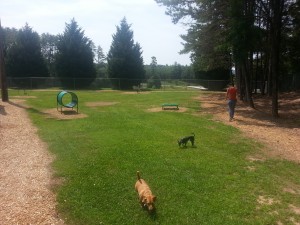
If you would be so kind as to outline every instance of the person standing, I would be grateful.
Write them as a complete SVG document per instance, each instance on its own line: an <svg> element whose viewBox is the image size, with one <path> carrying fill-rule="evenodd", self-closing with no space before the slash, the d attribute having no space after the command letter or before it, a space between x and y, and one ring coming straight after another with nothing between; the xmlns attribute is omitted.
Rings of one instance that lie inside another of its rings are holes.
<svg viewBox="0 0 300 225"><path fill-rule="evenodd" d="M228 88L226 94L226 100L228 100L229 119L229 121L232 121L234 118L235 108L237 100L237 89L234 85L234 83L232 83Z"/></svg>

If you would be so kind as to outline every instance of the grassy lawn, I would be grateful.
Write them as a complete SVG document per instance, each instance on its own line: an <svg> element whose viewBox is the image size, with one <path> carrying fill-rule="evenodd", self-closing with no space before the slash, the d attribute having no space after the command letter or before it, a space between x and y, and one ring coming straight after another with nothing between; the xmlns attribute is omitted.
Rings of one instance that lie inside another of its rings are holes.
<svg viewBox="0 0 300 225"><path fill-rule="evenodd" d="M259 157L261 146L248 139L243 138L237 129L212 120L209 116L199 115L200 103L194 98L202 92L195 91L153 92L146 94L126 94L118 92L75 91L79 99L79 112L86 114L86 118L70 120L59 120L46 117L42 111L56 107L56 91L30 91L29 95L38 96L28 100L30 116L38 128L40 137L48 143L50 151L56 155L53 165L55 176L62 182L54 189L57 194L58 210L67 223L87 225L100 224L108 225L123 224L133 225L148 224L176 225L195 224L211 225L272 224L295 224L300 221L300 214L295 209L300 209L300 174L299 165L287 161L271 159L250 161L249 156ZM146 180L157 197L156 214L150 215L140 207L134 187L137 170L141 171L142 178ZM183 113L171 111L149 112L149 108L159 107L166 102L175 102L189 110ZM195 148L178 148L177 139L195 132ZM87 107L86 102L117 102L109 106ZM10 95L18 95L16 91L11 91Z"/></svg>

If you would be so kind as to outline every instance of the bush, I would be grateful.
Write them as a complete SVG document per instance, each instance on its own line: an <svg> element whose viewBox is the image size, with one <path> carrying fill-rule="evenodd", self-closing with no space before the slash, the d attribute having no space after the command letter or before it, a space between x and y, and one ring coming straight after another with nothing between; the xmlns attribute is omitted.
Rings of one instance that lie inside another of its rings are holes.
<svg viewBox="0 0 300 225"><path fill-rule="evenodd" d="M147 87L150 88L160 89L161 87L161 78L160 80L159 76L155 75L151 77L147 82Z"/></svg>

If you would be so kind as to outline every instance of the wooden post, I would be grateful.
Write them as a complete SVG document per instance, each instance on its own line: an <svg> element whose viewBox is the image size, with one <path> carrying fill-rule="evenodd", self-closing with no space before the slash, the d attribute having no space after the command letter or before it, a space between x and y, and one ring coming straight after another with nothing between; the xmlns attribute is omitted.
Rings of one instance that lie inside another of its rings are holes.
<svg viewBox="0 0 300 225"><path fill-rule="evenodd" d="M1 92L2 100L3 102L7 102L9 100L8 95L7 83L5 71L4 54L3 50L4 50L3 46L4 42L4 37L2 28L1 24L1 20L0 23L0 78Z"/></svg>

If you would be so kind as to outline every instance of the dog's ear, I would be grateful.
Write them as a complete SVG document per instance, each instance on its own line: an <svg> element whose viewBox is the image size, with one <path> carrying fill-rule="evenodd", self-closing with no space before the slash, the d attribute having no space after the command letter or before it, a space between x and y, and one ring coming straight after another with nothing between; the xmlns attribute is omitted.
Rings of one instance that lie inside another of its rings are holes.
<svg viewBox="0 0 300 225"><path fill-rule="evenodd" d="M152 196L152 200L153 202L156 201L156 196Z"/></svg>

